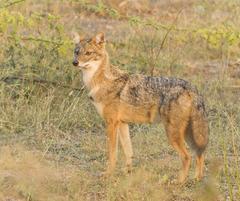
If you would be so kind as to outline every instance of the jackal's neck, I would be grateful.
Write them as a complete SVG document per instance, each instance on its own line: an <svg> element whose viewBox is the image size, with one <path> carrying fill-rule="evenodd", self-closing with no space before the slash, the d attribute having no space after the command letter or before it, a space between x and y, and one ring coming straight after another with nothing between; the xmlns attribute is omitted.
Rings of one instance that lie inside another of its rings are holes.
<svg viewBox="0 0 240 201"><path fill-rule="evenodd" d="M111 67L108 54L106 53L100 63L98 69L94 74L90 82L89 83L88 88L91 89L98 85L105 83L109 81L113 80L114 77L111 72Z"/></svg>

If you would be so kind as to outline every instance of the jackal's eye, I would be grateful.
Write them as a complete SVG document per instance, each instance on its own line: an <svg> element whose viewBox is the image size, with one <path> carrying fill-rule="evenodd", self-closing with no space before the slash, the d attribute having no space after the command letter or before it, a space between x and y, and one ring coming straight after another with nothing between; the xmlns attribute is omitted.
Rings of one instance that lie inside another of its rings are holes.
<svg viewBox="0 0 240 201"><path fill-rule="evenodd" d="M88 56L92 54L92 52L88 51L84 53L86 54L84 55L88 55Z"/></svg>

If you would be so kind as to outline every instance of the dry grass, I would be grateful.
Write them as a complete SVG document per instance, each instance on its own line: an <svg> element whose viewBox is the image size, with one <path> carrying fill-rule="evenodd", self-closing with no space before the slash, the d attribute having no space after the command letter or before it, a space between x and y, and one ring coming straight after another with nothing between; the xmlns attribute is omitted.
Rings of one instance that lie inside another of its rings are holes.
<svg viewBox="0 0 240 201"><path fill-rule="evenodd" d="M70 165L67 165L63 167L53 163L48 160L44 159L42 154L35 151L31 151L27 150L20 146L6 146L1 148L1 154L0 167L1 165L0 187L1 191L0 196L1 200L40 200L45 201L49 200L53 201L54 200L58 201L60 200L64 201L69 200L79 200L83 199L84 192L86 191L87 185L84 180L87 176L82 172L75 167Z"/></svg>
<svg viewBox="0 0 240 201"><path fill-rule="evenodd" d="M130 175L125 175L119 172L113 177L107 180L99 177L90 171L84 171L76 165L72 165L68 163L57 163L52 161L52 156L45 157L43 152L28 150L19 144L14 146L5 146L1 148L0 173L0 198L3 200L38 200L42 201L53 200L61 200L65 201L70 200L171 200L175 197L179 200L190 200L194 197L198 200L212 200L217 198L217 192L215 188L215 182L210 180L205 183L197 184L191 181L185 186L178 186L171 184L166 172L171 172L173 167L168 167L166 160L148 160L148 164L139 167ZM203 193L204 196L199 196L199 193ZM90 167L91 170L94 168Z"/></svg>

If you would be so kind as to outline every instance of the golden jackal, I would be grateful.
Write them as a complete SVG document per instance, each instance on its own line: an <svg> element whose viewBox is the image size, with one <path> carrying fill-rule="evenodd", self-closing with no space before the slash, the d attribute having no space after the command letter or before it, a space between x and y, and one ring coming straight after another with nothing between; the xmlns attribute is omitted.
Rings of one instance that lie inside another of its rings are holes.
<svg viewBox="0 0 240 201"><path fill-rule="evenodd" d="M118 135L125 155L127 168L131 170L133 152L129 132L128 123L150 123L162 121L164 125L170 143L179 154L183 163L183 167L178 180L182 183L187 177L191 161L191 157L185 146L185 140L196 153L196 178L201 179L203 175L204 157L204 151L208 142L208 126L204 104L202 96L198 93L197 89L188 82L182 79L166 77L154 77L136 74L131 76L110 64L108 54L105 48L105 38L103 33L99 33L95 37L88 39L83 39L77 38L76 45L74 52L74 58L73 65L78 67L82 72L84 84L89 91L89 98L96 108L101 117L105 120L108 143L109 155L109 159L107 173L112 173L115 167L116 161Z"/></svg>

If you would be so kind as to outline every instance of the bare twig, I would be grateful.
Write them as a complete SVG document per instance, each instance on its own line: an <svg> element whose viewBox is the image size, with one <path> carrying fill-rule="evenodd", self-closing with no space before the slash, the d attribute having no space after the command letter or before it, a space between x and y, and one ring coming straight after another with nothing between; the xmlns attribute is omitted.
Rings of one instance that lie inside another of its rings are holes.
<svg viewBox="0 0 240 201"><path fill-rule="evenodd" d="M165 34L160 46L158 50L155 59L154 57L154 61L150 72L151 74L151 76L153 76L154 70L156 66L157 60L159 56L161 51L163 48L167 38L170 33L173 29L181 12L183 11L181 10L180 10L177 15L169 29L168 28L166 33L167 34Z"/></svg>
<svg viewBox="0 0 240 201"><path fill-rule="evenodd" d="M2 6L0 6L0 9L9 7L14 5L25 1L26 0L17 0L15 1L14 1Z"/></svg>
<svg viewBox="0 0 240 201"><path fill-rule="evenodd" d="M64 43L63 42L59 42L46 39L34 37L30 36L31 37L20 37L19 39L23 41L33 41L37 42L50 43L55 45L60 46ZM7 36L8 39L15 39L15 37L11 36Z"/></svg>
<svg viewBox="0 0 240 201"><path fill-rule="evenodd" d="M59 46L63 44L63 42L58 42L50 40L40 38L28 37L22 37L21 40L26 41L33 41L40 42L49 43Z"/></svg>
<svg viewBox="0 0 240 201"><path fill-rule="evenodd" d="M59 82L52 81L36 78L28 78L13 76L6 76L8 77L4 77L0 79L0 81L7 83L11 83L10 82L18 80L29 83L48 84L59 87L66 88L73 90L79 91L83 92L85 88L84 86L80 88L76 88L68 85L64 85L57 83Z"/></svg>
<svg viewBox="0 0 240 201"><path fill-rule="evenodd" d="M52 44L58 46L64 45L63 44L63 42L60 42L46 39L42 38L36 37L31 36L27 37L18 36L18 40L19 39L23 41L30 41L39 42ZM6 38L9 39L13 40L17 38L16 37L9 35L7 35ZM0 33L0 37L4 37L4 34L2 33Z"/></svg>

